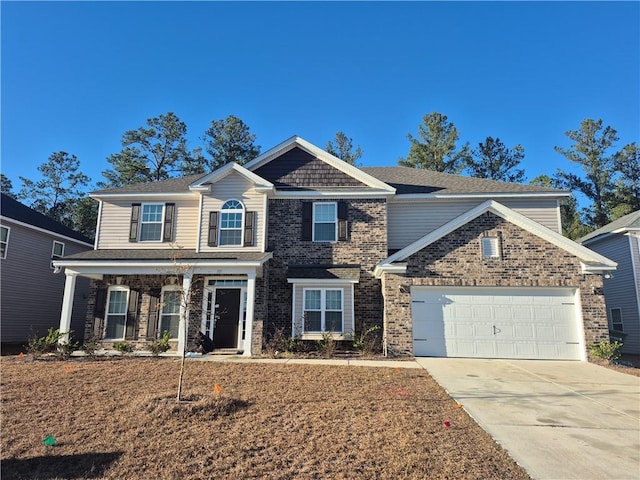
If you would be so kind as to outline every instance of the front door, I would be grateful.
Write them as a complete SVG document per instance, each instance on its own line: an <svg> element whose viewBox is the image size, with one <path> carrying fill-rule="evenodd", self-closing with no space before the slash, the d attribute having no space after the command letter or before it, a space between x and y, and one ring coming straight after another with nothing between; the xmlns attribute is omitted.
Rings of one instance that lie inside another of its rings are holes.
<svg viewBox="0 0 640 480"><path fill-rule="evenodd" d="M213 336L212 338L215 348L237 348L238 342L238 331L240 308L240 302L241 288L215 288L215 295L213 331Z"/></svg>

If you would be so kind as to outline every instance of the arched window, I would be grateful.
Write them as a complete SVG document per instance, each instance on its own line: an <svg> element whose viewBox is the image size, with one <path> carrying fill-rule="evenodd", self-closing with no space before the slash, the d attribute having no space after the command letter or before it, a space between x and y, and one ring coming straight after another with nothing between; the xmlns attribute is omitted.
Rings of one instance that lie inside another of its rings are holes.
<svg viewBox="0 0 640 480"><path fill-rule="evenodd" d="M229 200L222 205L220 222L219 243L220 246L242 246L243 233L244 207L239 200Z"/></svg>

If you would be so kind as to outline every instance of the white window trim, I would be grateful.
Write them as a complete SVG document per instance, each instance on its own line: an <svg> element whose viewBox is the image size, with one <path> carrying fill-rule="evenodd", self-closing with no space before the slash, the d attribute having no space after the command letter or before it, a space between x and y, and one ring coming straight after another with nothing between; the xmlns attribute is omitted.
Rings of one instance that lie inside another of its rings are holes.
<svg viewBox="0 0 640 480"><path fill-rule="evenodd" d="M243 350L246 334L246 321L248 294L248 289L247 284L225 285L224 284L218 285L210 283L214 281L239 280L247 283L247 277L226 276L224 277L206 277L204 283L204 288L202 302L201 331L206 333L208 293L212 294L212 302L210 314L210 338L213 338L213 330L215 329L212 318L215 316L216 312L215 302L217 289L236 289L240 290L240 300L238 324L238 335L237 350Z"/></svg>
<svg viewBox="0 0 640 480"><path fill-rule="evenodd" d="M5 247L4 249L4 253L0 258L2 259L6 259L9 245L9 241L11 228L3 225L0 227L7 230L6 240L0 243L4 243Z"/></svg>
<svg viewBox="0 0 640 480"><path fill-rule="evenodd" d="M224 231L231 231L240 230L240 242L237 244L230 244L222 245L221 241L223 229L222 226L223 217L224 213L237 213L238 209L227 209L221 208L219 217L218 226L218 247L224 248L235 247L242 247L244 244L244 238L245 218L246 208L243 202L239 200L231 198L225 201L222 205L223 206L229 202L235 201L239 203L242 207L241 214L241 224L240 228L225 228Z"/></svg>
<svg viewBox="0 0 640 480"><path fill-rule="evenodd" d="M338 238L338 206L337 202L314 202L312 208L312 241L319 243L336 243ZM328 224L330 222L316 222L316 205L334 205L334 240L316 240L316 223Z"/></svg>
<svg viewBox="0 0 640 480"><path fill-rule="evenodd" d="M130 288L127 286L110 286L107 291L107 296L104 314L105 315L104 324L103 339L107 341L123 341L126 337L128 309L130 293ZM106 335L109 319L109 310L110 296L112 291L127 291L125 305L126 305L125 318L125 322L123 332L123 336L120 338L110 338L106 337Z"/></svg>
<svg viewBox="0 0 640 480"><path fill-rule="evenodd" d="M340 335L344 333L345 325L345 293L343 288L315 288L311 287L307 288L302 288L302 336L310 334L320 334L326 332L326 311L335 312L340 311L342 316L341 321L341 329L338 331L332 331L329 333ZM306 304L306 291L320 291L320 302L321 322L321 331L305 331L305 312L307 311ZM340 292L341 306L341 310L327 310L326 305L326 293L329 291L336 291Z"/></svg>
<svg viewBox="0 0 640 480"><path fill-rule="evenodd" d="M612 330L623 332L624 332L624 321L623 317L622 308L620 307L613 307L610 309L611 319L611 324ZM618 310L620 315L620 322L615 322L620 324L621 328L615 328L614 318L613 313L614 310Z"/></svg>
<svg viewBox="0 0 640 480"><path fill-rule="evenodd" d="M165 212L166 208L165 203L157 202L149 202L145 203L142 203L140 207L140 213L138 231L138 242L145 243L161 243L163 240L164 226ZM160 223L160 238L157 240L141 240L142 235L143 225L146 224L155 224ZM159 204L162 208L162 214L160 222L148 222L143 221L144 215L144 210L145 206L158 206Z"/></svg>
<svg viewBox="0 0 640 480"><path fill-rule="evenodd" d="M158 327L157 331L160 338L162 337L163 333L161 329L162 324L163 310L165 301L164 298L165 293L169 291L173 291L182 292L181 286L177 285L164 285L161 290L161 303L159 311L158 322ZM171 340L176 340L177 342L178 336L174 337L170 337ZM182 304L182 295L180 295L180 301ZM178 313L178 322L180 319L180 313ZM175 315L174 313L170 315Z"/></svg>
<svg viewBox="0 0 640 480"><path fill-rule="evenodd" d="M53 261L61 258L64 257L65 251L65 243L60 241L54 240L52 245L52 249L50 267L55 270L54 264L53 266ZM56 247L56 245L60 245L62 246L62 250L61 254L57 254L55 253Z"/></svg>

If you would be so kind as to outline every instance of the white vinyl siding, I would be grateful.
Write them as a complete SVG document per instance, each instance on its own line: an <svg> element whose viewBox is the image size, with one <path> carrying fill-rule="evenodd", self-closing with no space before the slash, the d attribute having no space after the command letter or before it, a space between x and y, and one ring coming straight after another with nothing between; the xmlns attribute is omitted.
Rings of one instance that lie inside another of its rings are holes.
<svg viewBox="0 0 640 480"><path fill-rule="evenodd" d="M229 250L229 246L222 246L212 247L208 246L209 224L210 212L219 212L218 228L220 224L220 213L225 202L231 199L235 199L243 203L245 212L255 212L253 231L254 239L254 245L250 247L237 246L244 251L262 251L266 201L264 194L255 191L253 184L237 172L233 172L224 178L213 184L212 191L203 194L201 227L200 236L200 252L210 251Z"/></svg>
<svg viewBox="0 0 640 480"><path fill-rule="evenodd" d="M388 204L388 248L393 249L401 249L484 202L486 198L480 198L476 200L462 199L432 199L417 201L404 201L400 199L395 199ZM497 199L500 203L556 232L560 232L557 199L552 198L519 200L515 199Z"/></svg>
<svg viewBox="0 0 640 480"><path fill-rule="evenodd" d="M196 244L198 225L198 197L194 195L193 199L175 199L163 197L145 203L175 203L173 237L173 242L129 242L129 232L131 220L131 207L137 200L125 200L111 201L106 199L102 201L102 209L99 229L100 233L97 243L97 249L156 249L163 248L170 249L172 243L187 249L194 249Z"/></svg>

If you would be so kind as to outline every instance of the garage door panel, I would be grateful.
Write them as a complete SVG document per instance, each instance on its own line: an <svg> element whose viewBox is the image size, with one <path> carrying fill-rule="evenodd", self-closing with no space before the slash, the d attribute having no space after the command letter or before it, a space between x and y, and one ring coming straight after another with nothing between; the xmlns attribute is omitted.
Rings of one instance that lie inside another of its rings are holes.
<svg viewBox="0 0 640 480"><path fill-rule="evenodd" d="M475 288L455 287L449 288L419 287L412 290L412 311L414 322L414 355L499 358L580 359L581 349L573 289L519 289L499 287L495 288ZM427 341L417 341L420 337Z"/></svg>

